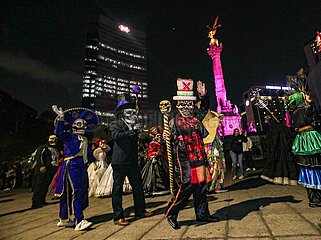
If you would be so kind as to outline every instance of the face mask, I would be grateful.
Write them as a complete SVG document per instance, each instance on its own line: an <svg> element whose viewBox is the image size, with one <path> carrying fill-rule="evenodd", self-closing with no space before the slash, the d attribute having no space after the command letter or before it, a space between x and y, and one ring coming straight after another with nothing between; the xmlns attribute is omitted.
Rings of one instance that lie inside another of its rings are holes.
<svg viewBox="0 0 321 240"><path fill-rule="evenodd" d="M185 117L189 117L192 116L194 108L194 102L192 101L178 101L177 105L176 106L181 115Z"/></svg>
<svg viewBox="0 0 321 240"><path fill-rule="evenodd" d="M56 145L57 141L57 137L54 135L50 135L48 140L48 144L52 146Z"/></svg>
<svg viewBox="0 0 321 240"><path fill-rule="evenodd" d="M87 126L87 122L85 120L81 119L77 119L73 122L72 127L73 133L78 134L85 134L85 130Z"/></svg>
<svg viewBox="0 0 321 240"><path fill-rule="evenodd" d="M131 124L135 123L136 122L138 118L137 115L137 111L134 109L124 109L123 113L125 122Z"/></svg>

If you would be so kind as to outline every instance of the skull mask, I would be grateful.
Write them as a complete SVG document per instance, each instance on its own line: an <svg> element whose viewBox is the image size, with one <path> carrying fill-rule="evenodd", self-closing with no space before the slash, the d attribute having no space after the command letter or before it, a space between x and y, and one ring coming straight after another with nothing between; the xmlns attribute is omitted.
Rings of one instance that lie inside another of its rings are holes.
<svg viewBox="0 0 321 240"><path fill-rule="evenodd" d="M133 124L137 122L138 117L137 115L137 111L134 109L124 109L123 111L124 121L129 124Z"/></svg>
<svg viewBox="0 0 321 240"><path fill-rule="evenodd" d="M55 146L57 142L57 138L56 135L50 135L48 139L48 144L52 146Z"/></svg>
<svg viewBox="0 0 321 240"><path fill-rule="evenodd" d="M168 100L164 100L160 102L159 107L162 114L170 113L171 109L171 104Z"/></svg>
<svg viewBox="0 0 321 240"><path fill-rule="evenodd" d="M83 119L79 119L81 118L77 119L73 122L72 127L73 133L78 134L84 134L85 132L85 130L87 126L87 122Z"/></svg>
<svg viewBox="0 0 321 240"><path fill-rule="evenodd" d="M194 103L193 101L189 101L181 100L183 101L178 101L177 105L176 106L176 107L182 116L187 117L188 117L192 116L194 108Z"/></svg>

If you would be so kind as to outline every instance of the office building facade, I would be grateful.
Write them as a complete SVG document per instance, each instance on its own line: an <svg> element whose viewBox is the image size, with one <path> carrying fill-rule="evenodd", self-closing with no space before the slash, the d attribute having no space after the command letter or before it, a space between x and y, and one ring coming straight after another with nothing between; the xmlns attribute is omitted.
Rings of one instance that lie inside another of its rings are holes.
<svg viewBox="0 0 321 240"><path fill-rule="evenodd" d="M132 87L136 85L140 87L141 91L137 96L139 100L142 109L148 109L148 95L147 64L146 33L120 24L102 15L101 15L97 23L92 23L88 30L85 57L85 68L83 77L82 100L82 106L95 110L97 114L103 117L108 116L112 116L114 110L117 104L117 96L121 94L130 94L134 99L135 95L132 92Z"/></svg>

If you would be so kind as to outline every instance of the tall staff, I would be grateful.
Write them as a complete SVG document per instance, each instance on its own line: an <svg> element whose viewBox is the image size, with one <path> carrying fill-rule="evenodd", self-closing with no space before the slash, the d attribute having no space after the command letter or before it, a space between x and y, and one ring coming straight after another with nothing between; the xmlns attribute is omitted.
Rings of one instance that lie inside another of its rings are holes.
<svg viewBox="0 0 321 240"><path fill-rule="evenodd" d="M159 106L160 110L163 115L164 125L164 133L167 135L165 136L170 136L169 125L169 118L171 110L171 104L168 100L164 100L160 102ZM173 196L174 196L174 170L172 157L170 140L171 139L167 138L164 140L166 141L166 145L168 161L169 168L170 186L170 191Z"/></svg>

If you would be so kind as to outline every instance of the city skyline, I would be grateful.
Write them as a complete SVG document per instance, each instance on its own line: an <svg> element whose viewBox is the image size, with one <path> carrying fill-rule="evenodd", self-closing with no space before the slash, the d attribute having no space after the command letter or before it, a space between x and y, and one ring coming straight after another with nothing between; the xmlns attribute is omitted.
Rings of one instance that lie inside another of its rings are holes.
<svg viewBox="0 0 321 240"><path fill-rule="evenodd" d="M202 3L183 3L164 1L160 3L116 1L97 1L77 3L75 0L65 4L49 3L11 2L2 7L0 62L0 88L19 100L40 111L49 110L52 104L57 104L65 108L81 105L81 90L84 62L87 25L102 13L130 26L147 32L148 65L149 97L152 107L156 107L161 99L171 100L176 92L176 77L186 77L204 81L207 85L212 101L211 105L213 109L216 102L214 94L213 77L211 60L207 54L208 42L206 25L212 25L216 16L220 16L221 27L216 36L223 44L222 65L228 97L233 103L241 104L243 92L254 85L284 85L286 75L295 73L298 68L308 66L303 50L304 44L312 38L316 32L321 30L321 20L319 16L321 9L321 1L271 1L267 2L251 1L234 2L230 1L206 1ZM158 90L163 86L163 91Z"/></svg>

